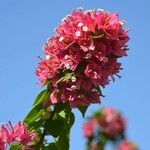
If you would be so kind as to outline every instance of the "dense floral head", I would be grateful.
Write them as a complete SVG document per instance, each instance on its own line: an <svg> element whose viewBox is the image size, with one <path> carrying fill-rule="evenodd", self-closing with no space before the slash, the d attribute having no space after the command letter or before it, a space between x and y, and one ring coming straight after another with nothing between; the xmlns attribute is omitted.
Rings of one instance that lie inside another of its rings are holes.
<svg viewBox="0 0 150 150"><path fill-rule="evenodd" d="M0 150L5 150L8 143L9 145L12 144L19 143L26 149L28 149L28 144L33 141L35 137L35 133L33 132L29 132L26 125L20 122L18 123L14 126L9 122L9 124L3 125L0 127Z"/></svg>
<svg viewBox="0 0 150 150"><path fill-rule="evenodd" d="M56 34L52 37L45 43L44 48L45 58L42 59L37 68L36 73L40 81L40 85L50 84L49 88L51 88L52 93L50 97L50 104L62 103L67 102L73 107L90 105L92 103L99 103L100 101L99 96L101 96L97 89L98 86L105 87L109 82L111 77L114 81L114 76L118 74L121 68L121 63L117 62L119 57L126 56L127 45L126 44L129 39L127 31L123 29L125 22L118 19L118 13L111 13L100 10L84 11L80 9L76 9L72 13L62 20L62 22L56 29Z"/></svg>
<svg viewBox="0 0 150 150"><path fill-rule="evenodd" d="M115 137L117 137L123 135L125 130L126 125L124 117L116 110L110 107L107 107L100 110L101 111L96 112L96 115L92 117L84 123L83 128L83 133L86 138L90 138L95 136L96 133L100 132L110 137L110 138Z"/></svg>
<svg viewBox="0 0 150 150"><path fill-rule="evenodd" d="M105 134L112 136L117 135L115 134L120 134L124 132L126 125L125 120L121 115L121 114L114 109L110 107L109 107L102 109L100 113L99 119L98 120L99 124L101 127L101 128Z"/></svg>
<svg viewBox="0 0 150 150"><path fill-rule="evenodd" d="M117 150L138 150L137 146L133 143L129 141L125 140L126 141L121 142L117 148Z"/></svg>
<svg viewBox="0 0 150 150"><path fill-rule="evenodd" d="M105 149L105 147L109 142L109 144L111 143L115 149L116 150L138 150L138 149L135 144L127 140L126 133L126 123L124 118L116 109L109 107L105 107L94 113L83 125L83 133L86 138L87 142L87 149L90 150L96 150Z"/></svg>

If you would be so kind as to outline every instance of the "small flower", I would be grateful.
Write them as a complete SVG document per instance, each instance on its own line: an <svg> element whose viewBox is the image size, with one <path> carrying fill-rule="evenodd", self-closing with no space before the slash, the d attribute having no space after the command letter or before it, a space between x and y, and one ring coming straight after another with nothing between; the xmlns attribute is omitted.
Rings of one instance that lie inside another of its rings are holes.
<svg viewBox="0 0 150 150"><path fill-rule="evenodd" d="M64 58L67 59L70 57L67 55L66 54Z"/></svg>
<svg viewBox="0 0 150 150"><path fill-rule="evenodd" d="M82 21L81 23L80 21L78 24L78 27L82 27L83 25Z"/></svg>
<svg viewBox="0 0 150 150"><path fill-rule="evenodd" d="M77 37L81 36L81 32L80 31L76 31L75 34Z"/></svg>
<svg viewBox="0 0 150 150"><path fill-rule="evenodd" d="M87 32L88 31L88 27L86 26L85 26L82 28L84 32Z"/></svg>
<svg viewBox="0 0 150 150"><path fill-rule="evenodd" d="M59 39L59 42L61 42L65 39L64 38L62 35Z"/></svg>
<svg viewBox="0 0 150 150"><path fill-rule="evenodd" d="M48 60L52 57L50 55L46 55L46 60Z"/></svg>
<svg viewBox="0 0 150 150"><path fill-rule="evenodd" d="M93 56L91 55L93 54L89 53L85 55L87 56L84 58L89 59Z"/></svg>
<svg viewBox="0 0 150 150"><path fill-rule="evenodd" d="M66 69L70 69L70 64L65 64Z"/></svg>
<svg viewBox="0 0 150 150"><path fill-rule="evenodd" d="M88 48L91 50L94 50L95 48L96 47L92 45Z"/></svg>
<svg viewBox="0 0 150 150"><path fill-rule="evenodd" d="M76 77L72 77L71 80L72 82L76 82Z"/></svg>

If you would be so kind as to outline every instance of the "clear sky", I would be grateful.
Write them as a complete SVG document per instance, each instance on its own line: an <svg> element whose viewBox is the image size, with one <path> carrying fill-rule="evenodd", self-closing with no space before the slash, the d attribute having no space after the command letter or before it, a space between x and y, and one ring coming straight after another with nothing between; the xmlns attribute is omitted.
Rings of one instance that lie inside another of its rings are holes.
<svg viewBox="0 0 150 150"><path fill-rule="evenodd" d="M49 36L54 35L53 30L64 16L71 12L73 8L82 7L85 9L102 8L111 12L120 12L120 19L124 19L128 22L126 27L131 29L129 46L128 57L122 59L123 66L124 70L119 74L122 75L122 79L116 79L116 81L105 88L103 92L106 97L102 99L102 106L112 106L120 110L128 119L128 135L130 139L135 141L139 146L141 150L149 150L150 148L150 104L150 50L149 46L150 42L150 10L149 8L150 4L149 0L73 0L28 0L0 0L0 77L0 122L2 123L11 120L15 122L22 120L29 110L34 99L37 94L41 89L37 84L37 79L34 73L38 60L37 56L42 56L42 46ZM72 130L71 137L71 150L84 150L84 146L85 140L83 139L81 127L83 120L79 112L75 110L76 114L76 122ZM100 107L100 105L95 105L88 108L87 116Z"/></svg>

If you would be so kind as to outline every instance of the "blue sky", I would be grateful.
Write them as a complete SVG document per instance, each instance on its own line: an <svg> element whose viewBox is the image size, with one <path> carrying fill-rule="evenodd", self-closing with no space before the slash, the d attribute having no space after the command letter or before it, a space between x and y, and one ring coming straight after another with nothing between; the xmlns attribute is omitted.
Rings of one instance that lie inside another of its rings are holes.
<svg viewBox="0 0 150 150"><path fill-rule="evenodd" d="M120 12L120 19L124 19L128 22L126 27L131 29L129 46L128 57L121 59L124 69L120 74L122 77L106 87L103 92L106 97L102 99L102 104L92 106L88 109L87 116L102 106L112 106L120 110L125 115L128 120L128 131L127 133L130 139L136 142L139 146L141 150L148 150L150 146L149 138L150 134L150 116L149 118L150 110L149 108L150 104L149 98L150 88L150 53L149 46L150 40L149 36L150 32L149 28L150 26L150 12L149 8L150 4L149 0L139 1L141 0L79 0L74 1L66 0L54 0L56 1L46 0L41 1L33 0L0 0L0 77L0 122L2 123L11 120L15 122L22 120L29 110L34 99L37 94L41 89L37 84L37 79L34 73L38 60L37 56L42 56L42 46L49 36L54 35L53 30L64 16L71 12L72 8L82 7L85 9L102 8L111 12ZM81 126L83 122L82 117L78 111L74 110L76 114L76 122L72 130L71 137L71 150L84 150L85 141L81 133Z"/></svg>

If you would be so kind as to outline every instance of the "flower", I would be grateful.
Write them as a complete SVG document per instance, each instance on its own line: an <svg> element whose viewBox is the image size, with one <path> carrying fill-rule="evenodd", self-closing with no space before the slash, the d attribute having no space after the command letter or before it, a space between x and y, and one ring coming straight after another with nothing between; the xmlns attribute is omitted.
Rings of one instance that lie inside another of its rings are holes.
<svg viewBox="0 0 150 150"><path fill-rule="evenodd" d="M110 136L114 136L120 134L122 134L124 132L126 124L125 123L125 119L114 109L110 107L107 107L103 109L102 110L100 113L100 117L98 119L99 124L101 128L104 133Z"/></svg>
<svg viewBox="0 0 150 150"><path fill-rule="evenodd" d="M94 134L95 129L97 125L97 123L96 119L92 119L88 120L88 121L84 123L83 128L83 133L86 138L89 138L93 136Z"/></svg>
<svg viewBox="0 0 150 150"><path fill-rule="evenodd" d="M0 128L0 150L5 150L8 143L9 145L12 144L19 143L23 146L27 148L28 148L28 144L33 141L36 135L35 132L29 132L26 125L20 122L18 123L14 126L9 122L8 124L4 125L3 124Z"/></svg>
<svg viewBox="0 0 150 150"><path fill-rule="evenodd" d="M115 79L115 75L117 75L122 68L118 60L121 57L126 56L127 45L126 45L129 39L127 32L124 28L124 22L119 20L118 13L111 13L100 10L83 11L82 9L75 10L62 21L56 28L54 36L48 39L48 40L44 45L44 49L45 57L40 61L36 70L36 75L37 75L41 85L50 84L49 88L52 93L50 97L50 105L54 105L58 103L69 103L71 107L86 106L90 105L92 103L98 103L101 101L97 97L102 95L97 91L97 87L104 87L110 83L110 79ZM61 81L61 83L59 82L61 78L65 78L65 75L70 73L75 75L73 77L76 79L73 83L71 77ZM93 93L97 98L89 98L89 95L93 96ZM75 86L77 88L70 88ZM87 84L87 87L84 85Z"/></svg>
<svg viewBox="0 0 150 150"><path fill-rule="evenodd" d="M119 144L119 145L116 150L138 150L137 146L133 143L131 141L125 140L123 141Z"/></svg>
<svg viewBox="0 0 150 150"><path fill-rule="evenodd" d="M3 126L1 127L0 128L0 150L5 150L6 146L6 142L5 133L4 134L5 130Z"/></svg>
<svg viewBox="0 0 150 150"><path fill-rule="evenodd" d="M30 133L28 130L26 125L20 122L16 124L13 128L13 136L15 140L24 145L26 145L32 141L35 137L35 133L33 132Z"/></svg>

